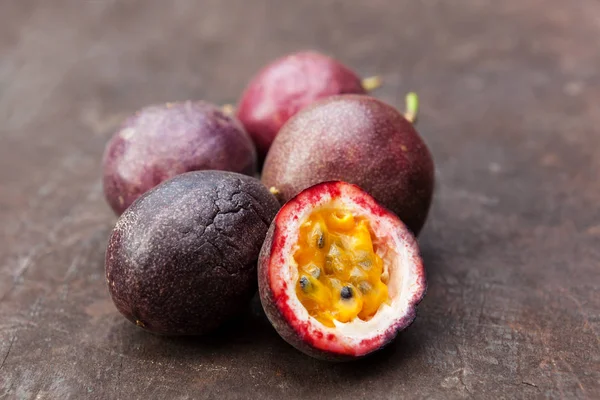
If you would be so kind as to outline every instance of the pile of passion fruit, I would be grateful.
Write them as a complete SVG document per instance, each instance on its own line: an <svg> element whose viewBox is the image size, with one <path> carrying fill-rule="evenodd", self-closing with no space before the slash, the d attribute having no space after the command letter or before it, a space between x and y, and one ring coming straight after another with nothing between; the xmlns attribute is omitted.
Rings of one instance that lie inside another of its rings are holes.
<svg viewBox="0 0 600 400"><path fill-rule="evenodd" d="M414 127L417 108L416 95L407 95L407 110L404 114L367 93L379 84L376 78L363 79L333 58L314 52L300 52L283 57L266 66L249 84L235 110L200 101L189 101L146 107L127 119L107 144L103 160L103 182L106 199L119 218L110 238L106 254L106 279L114 304L127 319L145 330L161 335L196 335L208 333L245 309L258 287L261 303L270 322L282 338L306 354L327 360L351 360L381 349L414 320L416 309L426 290L425 272L415 238L426 220L434 185L434 165L429 151Z"/></svg>

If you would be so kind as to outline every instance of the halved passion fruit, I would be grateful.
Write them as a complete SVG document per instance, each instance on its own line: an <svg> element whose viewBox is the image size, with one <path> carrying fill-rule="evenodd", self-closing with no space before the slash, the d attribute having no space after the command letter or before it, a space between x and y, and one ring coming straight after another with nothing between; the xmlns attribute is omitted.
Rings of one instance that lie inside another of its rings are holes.
<svg viewBox="0 0 600 400"><path fill-rule="evenodd" d="M271 224L259 260L259 286L261 301L269 320L284 339L301 351L314 357L331 360L347 360L366 355L386 345L414 320L417 305L424 295L426 288L425 272L414 236L395 214L378 204L375 199L356 185L336 181L318 184L303 191L284 205Z"/></svg>

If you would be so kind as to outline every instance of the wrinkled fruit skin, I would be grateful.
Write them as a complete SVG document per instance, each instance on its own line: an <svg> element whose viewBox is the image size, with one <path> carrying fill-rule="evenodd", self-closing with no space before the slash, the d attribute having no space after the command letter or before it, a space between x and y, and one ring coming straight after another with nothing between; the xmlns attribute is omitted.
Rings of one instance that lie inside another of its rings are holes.
<svg viewBox="0 0 600 400"><path fill-rule="evenodd" d="M129 320L148 331L165 335L194 335L209 332L247 306L257 287L257 259L270 222L279 208L277 201L257 179L240 174L221 171L198 171L183 174L165 182L143 195L123 213L112 232L106 254L106 277L109 291L118 310Z"/></svg>
<svg viewBox="0 0 600 400"><path fill-rule="evenodd" d="M359 76L335 59L315 52L307 51L292 54L279 59L268 65L254 77L242 95L238 105L237 114L252 138L256 145L260 159L264 159L276 135L285 122L303 108L319 99L335 95L348 93L361 94L366 93Z"/></svg>
<svg viewBox="0 0 600 400"><path fill-rule="evenodd" d="M419 233L425 222L431 202L434 188L434 163L428 148L414 128L397 110L383 102L369 96L343 95L322 100L305 109L288 121L278 134L265 161L262 176L263 183L268 187L275 187L279 192L278 196L281 202L286 202L302 190L320 182L335 180L342 180L360 186L386 207L396 213L415 235Z"/></svg>
<svg viewBox="0 0 600 400"><path fill-rule="evenodd" d="M139 196L160 183L181 173L198 170L225 170L253 176L256 172L256 152L250 138L239 121L235 118L224 114L220 109L209 103L188 101L179 103L170 103L144 108L128 119L114 135L106 146L103 161L103 180L105 197L118 216Z"/></svg>
<svg viewBox="0 0 600 400"><path fill-rule="evenodd" d="M337 353L314 347L314 339L307 331L299 332L291 326L295 316L285 315L290 313L290 309L286 305L287 299L275 295L272 289L273 285L271 270L279 263L284 262L278 255L288 238L283 230L290 222L289 218L294 218L294 213L287 211L289 207L310 207L313 202L325 192L330 192L335 199L339 194L339 186L349 185L344 182L331 181L318 184L304 190L284 205L272 221L261 250L258 265L259 294L263 308L269 320L275 329L284 340L300 351L312 357L326 361L339 362L352 361L372 354L393 341L399 332L407 328L414 322L418 305L425 296L427 289L427 282L425 270L418 248L417 240L398 217L372 199L367 193L363 199L372 209L374 214L384 218L391 218L399 231L399 235L403 243L414 250L414 256L411 261L417 270L416 283L414 288L414 296L402 316L391 324L379 337L381 346L371 350L365 354L357 356ZM357 188L361 192L365 193L362 189Z"/></svg>

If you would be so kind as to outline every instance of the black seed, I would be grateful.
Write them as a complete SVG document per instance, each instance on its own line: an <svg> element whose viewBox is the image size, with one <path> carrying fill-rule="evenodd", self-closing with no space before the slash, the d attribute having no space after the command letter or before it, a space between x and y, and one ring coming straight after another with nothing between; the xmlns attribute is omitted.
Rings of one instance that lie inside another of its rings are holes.
<svg viewBox="0 0 600 400"><path fill-rule="evenodd" d="M302 278L301 276L300 282L299 280L300 285L303 290L303 291L307 291L308 287L310 286L310 282L307 277L303 276Z"/></svg>
<svg viewBox="0 0 600 400"><path fill-rule="evenodd" d="M352 298L353 295L352 290L349 286L344 286L341 291L341 297L344 299L348 299Z"/></svg>
<svg viewBox="0 0 600 400"><path fill-rule="evenodd" d="M322 233L318 236L317 240L317 244L318 248L323 248L325 244L325 239L323 234Z"/></svg>

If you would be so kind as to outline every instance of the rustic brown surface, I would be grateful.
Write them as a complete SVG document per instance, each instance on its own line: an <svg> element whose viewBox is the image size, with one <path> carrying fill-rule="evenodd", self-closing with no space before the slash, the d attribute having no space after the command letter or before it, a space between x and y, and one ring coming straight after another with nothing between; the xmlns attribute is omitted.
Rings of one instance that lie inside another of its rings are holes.
<svg viewBox="0 0 600 400"><path fill-rule="evenodd" d="M1 0L0 17L0 398L48 399L223 398L470 398L600 398L600 185L600 149L599 2L595 0L459 0L284 1L280 0L143 1L139 0ZM205 339L164 339L142 332L118 314L107 295L103 274L103 249L115 219L102 197L99 166L103 146L123 116L147 104L198 97L220 103L233 102L247 80L265 62L288 51L312 47L333 53L365 75L381 73L387 85L377 93L383 99L402 106L404 92L415 88L422 98L420 129L436 158L438 182L433 211L420 240L431 284L416 322L390 349L359 363L332 365L308 358L281 341L255 304L243 319Z"/></svg>

